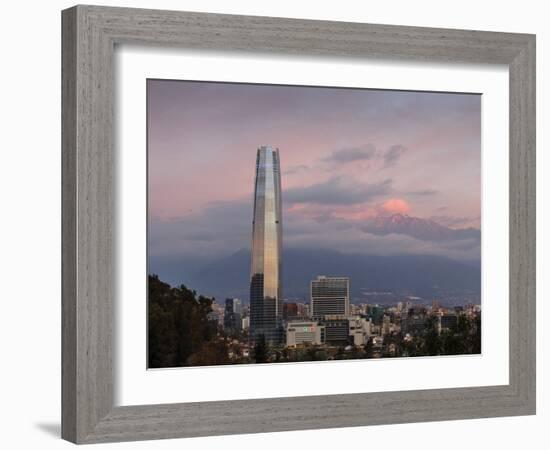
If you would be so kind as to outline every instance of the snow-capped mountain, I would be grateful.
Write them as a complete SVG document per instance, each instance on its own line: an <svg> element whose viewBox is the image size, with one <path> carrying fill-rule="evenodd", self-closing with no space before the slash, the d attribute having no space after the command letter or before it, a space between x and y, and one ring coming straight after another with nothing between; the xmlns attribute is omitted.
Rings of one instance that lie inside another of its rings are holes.
<svg viewBox="0 0 550 450"><path fill-rule="evenodd" d="M368 233L377 235L402 234L426 241L443 241L469 239L480 239L480 230L473 228L455 229L444 226L437 223L432 220L414 217L404 214L394 214L389 216L380 216L366 221L361 228Z"/></svg>

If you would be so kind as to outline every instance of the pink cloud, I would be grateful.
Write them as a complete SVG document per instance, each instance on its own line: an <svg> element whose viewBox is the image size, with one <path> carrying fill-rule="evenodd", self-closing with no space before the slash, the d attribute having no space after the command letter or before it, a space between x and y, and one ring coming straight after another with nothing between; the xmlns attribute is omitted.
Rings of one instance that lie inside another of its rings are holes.
<svg viewBox="0 0 550 450"><path fill-rule="evenodd" d="M392 198L383 203L380 208L383 213L392 214L408 214L411 209L409 205L405 200L397 198Z"/></svg>

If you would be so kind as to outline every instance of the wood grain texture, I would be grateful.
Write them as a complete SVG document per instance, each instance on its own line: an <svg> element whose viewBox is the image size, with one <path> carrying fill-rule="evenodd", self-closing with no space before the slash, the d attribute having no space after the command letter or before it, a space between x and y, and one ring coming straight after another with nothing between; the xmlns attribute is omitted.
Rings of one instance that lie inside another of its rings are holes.
<svg viewBox="0 0 550 450"><path fill-rule="evenodd" d="M77 7L63 13L63 91L66 95L63 100L63 161L63 214L68 226L63 231L63 280L68 288L62 292L63 316L63 402L72 405L62 415L62 437L78 442L91 434L97 423L111 411L113 403L111 343L113 292L112 236L113 232L112 121L112 43L107 35L97 28L84 8Z"/></svg>
<svg viewBox="0 0 550 450"><path fill-rule="evenodd" d="M510 152L509 156L510 178L509 192L510 202L510 218L509 222L510 240L510 278L509 282L510 302L510 384L518 390L518 396L535 410L536 376L536 311L536 172L535 168L536 150L536 119L535 42L533 38L519 53L509 65L510 79L510 128L509 132Z"/></svg>
<svg viewBox="0 0 550 450"><path fill-rule="evenodd" d="M76 332L76 310L77 306L76 275L77 262L76 255L76 147L76 79L76 10L72 9L63 14L62 19L62 173L62 436L72 441L76 440L76 358L77 353L76 348L77 337Z"/></svg>
<svg viewBox="0 0 550 450"><path fill-rule="evenodd" d="M62 437L73 442L85 443L246 433L529 414L535 413L535 39L533 35L321 21L85 6L78 6L62 12L63 152L63 235L62 344L63 348ZM115 44L121 43L175 46L206 51L216 50L341 58L376 58L508 65L510 74L510 383L506 386L299 397L272 399L113 407L113 373L112 364L114 293L113 239L114 234L113 125L113 54Z"/></svg>

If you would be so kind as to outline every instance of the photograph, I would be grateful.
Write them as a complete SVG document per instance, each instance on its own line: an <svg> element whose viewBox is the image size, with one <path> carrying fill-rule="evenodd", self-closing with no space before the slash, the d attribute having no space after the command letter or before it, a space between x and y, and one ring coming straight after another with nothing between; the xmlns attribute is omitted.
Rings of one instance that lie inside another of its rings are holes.
<svg viewBox="0 0 550 450"><path fill-rule="evenodd" d="M365 359L481 355L481 336L481 119L482 97L481 93L392 90L371 88L261 84L193 80L147 79L147 367L151 369L242 364L324 362Z"/></svg>

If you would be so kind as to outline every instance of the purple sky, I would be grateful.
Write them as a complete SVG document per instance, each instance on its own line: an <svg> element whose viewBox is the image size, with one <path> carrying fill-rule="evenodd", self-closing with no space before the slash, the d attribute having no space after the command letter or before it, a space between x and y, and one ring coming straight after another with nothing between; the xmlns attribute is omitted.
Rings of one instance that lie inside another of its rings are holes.
<svg viewBox="0 0 550 450"><path fill-rule="evenodd" d="M284 247L323 247L341 251L383 254L407 253L443 255L458 259L479 259L479 245L418 238L410 234L370 234L363 225L377 218L399 213L430 220L454 229L480 226L480 119L481 97L477 95L219 83L148 80L149 255L155 258L187 257L207 260L223 257L250 245L254 167L257 146L269 145L279 148L282 170Z"/></svg>

